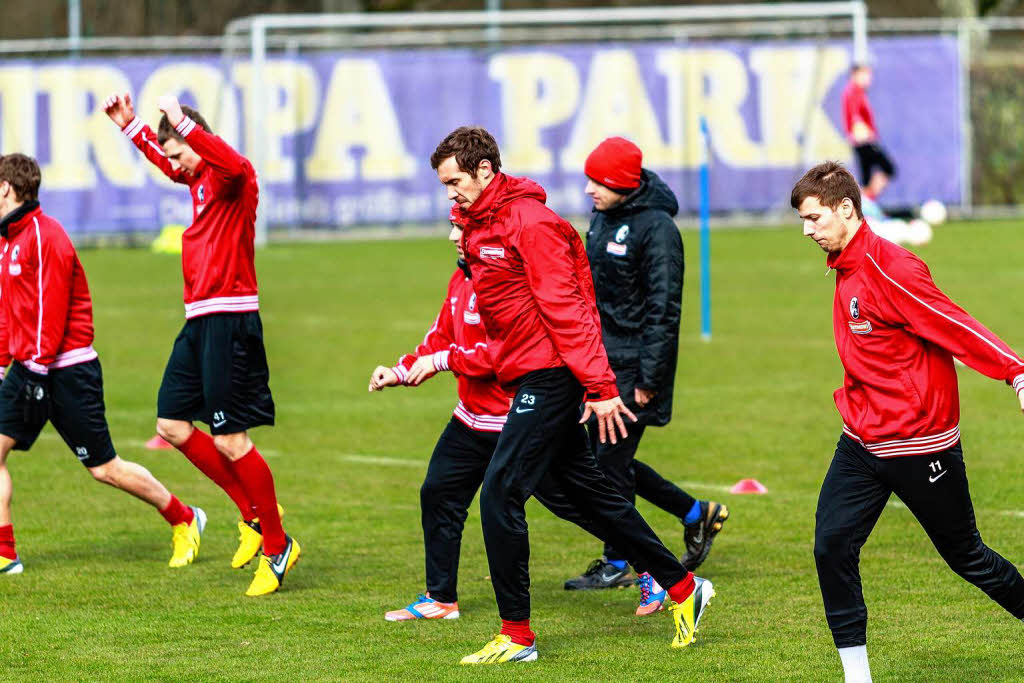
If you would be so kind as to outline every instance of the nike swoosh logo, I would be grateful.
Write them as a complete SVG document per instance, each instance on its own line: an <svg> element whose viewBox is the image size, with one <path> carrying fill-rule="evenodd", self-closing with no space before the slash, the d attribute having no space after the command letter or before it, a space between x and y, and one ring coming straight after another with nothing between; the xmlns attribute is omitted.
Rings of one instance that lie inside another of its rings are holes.
<svg viewBox="0 0 1024 683"><path fill-rule="evenodd" d="M935 476L930 476L929 479L930 482L933 483L943 476L945 474L949 471L945 470L939 474Z"/></svg>
<svg viewBox="0 0 1024 683"><path fill-rule="evenodd" d="M272 568L277 574L281 574L284 572L287 565L287 561L290 556L291 549L289 547L288 552L282 553L281 559L279 563L271 563Z"/></svg>
<svg viewBox="0 0 1024 683"><path fill-rule="evenodd" d="M530 412L534 411L536 409L531 408L525 409L518 407L517 408L515 412L518 414Z"/></svg>
<svg viewBox="0 0 1024 683"><path fill-rule="evenodd" d="M218 422L217 421L213 422L213 427L218 428L226 424L226 419Z"/></svg>

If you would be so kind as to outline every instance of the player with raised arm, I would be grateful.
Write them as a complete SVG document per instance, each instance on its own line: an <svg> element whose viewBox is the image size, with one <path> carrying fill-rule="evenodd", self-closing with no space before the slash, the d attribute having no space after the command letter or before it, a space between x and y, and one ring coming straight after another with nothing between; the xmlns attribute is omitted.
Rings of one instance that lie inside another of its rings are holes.
<svg viewBox="0 0 1024 683"><path fill-rule="evenodd" d="M950 568L980 589L1019 620L1024 618L1024 579L1014 565L984 544L978 530L968 485L959 427L960 407L955 359L987 376L1012 386L1024 411L1024 361L999 338L960 307L936 286L925 263L911 252L875 235L863 218L858 185L851 173L834 161L811 168L792 189L791 204L803 221L803 233L827 253L827 266L836 272L833 318L834 337L845 372L843 385L833 396L843 422L842 433L821 489L817 507L814 552L826 616L849 683L871 680L866 648L867 611L862 593L859 566L859 553L893 492L910 509Z"/></svg>
<svg viewBox="0 0 1024 683"><path fill-rule="evenodd" d="M155 507L173 528L171 567L185 567L197 558L206 517L202 509L185 506L143 467L118 457L106 422L101 365L93 345L94 335L91 297L84 269L68 236L59 222L42 211L37 197L42 175L36 160L22 154L0 155L0 381L0 573L17 574L24 568L15 548L11 511L13 483L6 463L11 450L29 450L48 420L96 481L121 489Z"/></svg>
<svg viewBox="0 0 1024 683"><path fill-rule="evenodd" d="M159 391L157 432L226 492L240 510L240 545L231 562L234 569L243 567L263 550L247 595L256 596L276 591L301 554L299 543L284 533L271 470L248 436L247 429L274 423L275 413L264 346L254 261L254 228L258 198L257 178L251 163L213 133L197 111L180 105L175 96L161 96L157 103L163 114L156 134L137 117L129 94L111 96L102 104L106 113L139 150L172 181L188 186L193 202L194 220L182 237L182 257L186 324L175 340ZM210 435L193 425L196 419L210 424Z"/></svg>

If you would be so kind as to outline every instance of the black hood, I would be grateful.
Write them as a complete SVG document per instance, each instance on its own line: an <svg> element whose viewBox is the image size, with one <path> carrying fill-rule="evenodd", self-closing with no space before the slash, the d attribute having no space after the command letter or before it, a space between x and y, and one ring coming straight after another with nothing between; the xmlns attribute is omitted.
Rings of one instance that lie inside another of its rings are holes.
<svg viewBox="0 0 1024 683"><path fill-rule="evenodd" d="M647 169L642 169L642 185L627 196L626 200L612 209L604 212L607 216L616 217L634 214L647 209L652 209L664 211L671 216L675 216L679 210L678 202L674 194L665 182L655 173Z"/></svg>

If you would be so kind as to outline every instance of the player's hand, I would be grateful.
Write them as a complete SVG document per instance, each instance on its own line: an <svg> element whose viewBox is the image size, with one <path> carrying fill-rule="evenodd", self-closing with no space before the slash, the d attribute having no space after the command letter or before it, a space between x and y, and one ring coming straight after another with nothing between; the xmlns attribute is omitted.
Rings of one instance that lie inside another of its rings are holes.
<svg viewBox="0 0 1024 683"><path fill-rule="evenodd" d="M1022 412L1024 412L1024 389L1023 389L1017 394Z"/></svg>
<svg viewBox="0 0 1024 683"><path fill-rule="evenodd" d="M638 407L643 408L647 406L657 393L656 391L640 388L634 388L634 400Z"/></svg>
<svg viewBox="0 0 1024 683"><path fill-rule="evenodd" d="M619 396L614 398L601 401L585 401L585 410L579 423L585 423L592 414L597 418L600 442L605 444L608 439L613 444L617 443L617 430L624 439L629 435L622 417L626 416L633 422L637 422L637 418L625 405Z"/></svg>
<svg viewBox="0 0 1024 683"><path fill-rule="evenodd" d="M49 377L45 375L29 371L27 380L24 389L24 415L25 423L30 426L43 425L49 416L50 393L49 388Z"/></svg>
<svg viewBox="0 0 1024 683"><path fill-rule="evenodd" d="M134 107L129 93L122 94L113 94L106 99L103 104L103 110L114 123L123 129L135 116Z"/></svg>
<svg viewBox="0 0 1024 683"><path fill-rule="evenodd" d="M158 108L167 116L168 120L172 127L176 127L181 122L184 117L180 104L177 97L173 95L160 95L157 100Z"/></svg>
<svg viewBox="0 0 1024 683"><path fill-rule="evenodd" d="M390 368L382 366L378 366L371 375L368 391L371 392L376 391L380 391L389 386L395 386L401 383L396 373Z"/></svg>
<svg viewBox="0 0 1024 683"><path fill-rule="evenodd" d="M412 386L417 386L431 377L437 372L431 355L418 357L411 367L406 382Z"/></svg>

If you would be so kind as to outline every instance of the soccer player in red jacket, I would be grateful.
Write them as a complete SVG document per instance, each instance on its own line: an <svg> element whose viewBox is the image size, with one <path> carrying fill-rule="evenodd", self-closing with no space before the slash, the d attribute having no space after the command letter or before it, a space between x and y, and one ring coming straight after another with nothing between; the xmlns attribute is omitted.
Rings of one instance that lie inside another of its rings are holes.
<svg viewBox="0 0 1024 683"><path fill-rule="evenodd" d="M264 345L254 262L254 228L258 198L257 177L251 163L213 133L198 112L180 105L174 96L161 96L157 103L163 114L156 134L137 117L129 94L109 96L103 109L140 151L170 179L189 187L194 209L193 223L183 234L182 255L186 323L175 340L159 391L157 432L225 491L240 510L240 545L231 562L233 568L242 568L263 550L247 595L258 596L276 591L301 554L299 543L284 533L271 470L246 433L252 427L274 424L275 412ZM194 426L196 419L210 424L210 435Z"/></svg>
<svg viewBox="0 0 1024 683"><path fill-rule="evenodd" d="M844 428L820 493L816 515L815 556L826 616L849 681L870 681L866 644L867 613L861 589L859 553L892 493L896 494L917 518L947 564L1017 618L1024 619L1024 579L1013 565L984 544L977 528L966 475L959 430L959 399L954 357L983 374L1012 386L1024 411L1024 360L937 288L926 265L912 253L875 235L862 218L859 189L853 176L837 162L827 162L810 169L793 188L791 202L803 221L803 232L827 252L827 265L836 272L833 323L835 340L845 372L844 384L834 395Z"/></svg>
<svg viewBox="0 0 1024 683"><path fill-rule="evenodd" d="M873 78L872 68L865 64L853 65L849 80L841 95L842 118L847 138L852 146L861 170L861 185L865 194L873 201L877 199L895 173L895 166L879 141L879 134L867 93Z"/></svg>
<svg viewBox="0 0 1024 683"><path fill-rule="evenodd" d="M602 343L593 285L583 243L575 229L545 206L545 192L534 182L500 173L500 154L494 138L483 128L462 127L449 134L436 148L430 160L450 198L469 214L470 223L464 232L464 244L481 317L493 341L488 345L498 382L514 393L513 404L484 477L481 495L481 513L490 571L502 622L501 632L481 650L462 659L463 664L484 664L537 659L535 636L530 627L529 546L524 506L544 476L551 476L575 506L596 524L599 537L619 549L638 572L648 571L676 603L671 609L676 627L675 648L691 644L695 627L714 591L710 582L693 577L663 545L631 502L622 497L601 473L590 447L583 421L596 413L600 439L617 441L617 432L626 435L623 418L636 420L622 402ZM585 405L581 423L580 404Z"/></svg>
<svg viewBox="0 0 1024 683"><path fill-rule="evenodd" d="M94 334L91 299L86 276L70 239L58 221L43 213L37 197L42 175L36 160L22 154L0 155L0 381L0 573L17 574L24 570L16 550L11 516L12 480L6 464L10 450L29 450L48 419L95 480L119 488L156 507L173 528L173 550L170 567L187 567L198 554L206 515L201 509L184 505L143 467L118 457L111 440L105 414L101 365L93 345Z"/></svg>

